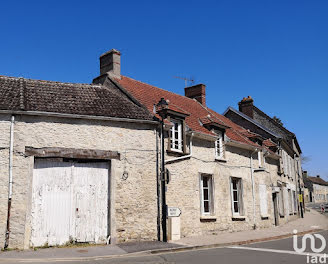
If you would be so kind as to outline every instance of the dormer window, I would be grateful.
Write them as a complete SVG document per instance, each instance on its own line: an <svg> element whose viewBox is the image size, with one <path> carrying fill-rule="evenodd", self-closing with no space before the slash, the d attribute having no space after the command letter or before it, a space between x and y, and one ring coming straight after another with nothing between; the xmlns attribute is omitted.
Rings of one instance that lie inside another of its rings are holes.
<svg viewBox="0 0 328 264"><path fill-rule="evenodd" d="M223 137L223 132L221 131L215 131L218 137L215 143L215 154L217 159L222 159L224 158L224 154Z"/></svg>
<svg viewBox="0 0 328 264"><path fill-rule="evenodd" d="M182 120L175 119L171 119L172 127L170 130L170 146L171 150L182 152L183 150L183 124Z"/></svg>

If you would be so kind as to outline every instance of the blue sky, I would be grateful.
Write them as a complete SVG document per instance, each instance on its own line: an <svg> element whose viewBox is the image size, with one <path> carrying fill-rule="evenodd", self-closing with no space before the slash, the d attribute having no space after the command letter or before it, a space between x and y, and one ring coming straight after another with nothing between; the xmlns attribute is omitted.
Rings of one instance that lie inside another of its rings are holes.
<svg viewBox="0 0 328 264"><path fill-rule="evenodd" d="M207 85L207 105L221 113L230 105L237 108L237 103L245 96L252 95L255 105L271 116L279 116L288 129L296 133L304 154L311 160L302 166L313 175L320 174L328 179L327 137L328 131L328 15L328 1L324 0L307 1L251 0L243 1L94 1L31 1L5 1L1 2L0 75L18 76L48 80L90 83L99 73L99 55L114 47L122 52L121 70L123 74L177 93L183 94L184 82L172 76L190 77Z"/></svg>

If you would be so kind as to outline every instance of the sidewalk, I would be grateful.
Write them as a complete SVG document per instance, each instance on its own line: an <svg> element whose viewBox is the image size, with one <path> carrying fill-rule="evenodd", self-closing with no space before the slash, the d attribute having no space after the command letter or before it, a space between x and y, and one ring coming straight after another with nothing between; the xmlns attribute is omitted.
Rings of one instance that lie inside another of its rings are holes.
<svg viewBox="0 0 328 264"><path fill-rule="evenodd" d="M308 231L314 231L320 229L328 230L328 217L321 214L314 210L306 211L304 218L299 218L295 220L280 226L269 228L254 230L250 230L238 232L228 232L220 233L217 235L212 235L202 236L183 238L175 242L175 243L186 246L201 246L217 244L242 243L250 243L254 240L259 240L260 241L272 239L289 235L291 235L295 229L300 233Z"/></svg>
<svg viewBox="0 0 328 264"><path fill-rule="evenodd" d="M305 218L296 220L288 223L282 226L263 229L238 232L231 232L221 233L217 235L199 236L184 238L173 243L165 243L156 241L142 242L137 242L114 245L100 246L72 247L62 248L50 248L34 250L18 251L6 251L0 253L0 263L3 261L16 261L26 259L37 262L41 260L63 260L106 258L110 258L122 256L129 254L146 254L175 251L179 251L196 248L216 247L234 244L245 244L249 243L275 239L286 237L292 235L294 228L298 233L315 231L321 229L328 230L328 217L320 214L314 210L305 213Z"/></svg>

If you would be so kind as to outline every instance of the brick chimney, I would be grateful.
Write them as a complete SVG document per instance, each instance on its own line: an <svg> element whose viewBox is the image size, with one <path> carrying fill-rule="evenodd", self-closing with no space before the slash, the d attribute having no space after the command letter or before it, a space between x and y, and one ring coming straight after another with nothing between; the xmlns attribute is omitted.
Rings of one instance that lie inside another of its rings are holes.
<svg viewBox="0 0 328 264"><path fill-rule="evenodd" d="M239 107L239 111L253 119L254 118L253 111L253 100L251 96L247 96L249 97L245 97L238 103Z"/></svg>
<svg viewBox="0 0 328 264"><path fill-rule="evenodd" d="M206 86L203 84L198 84L193 86L184 88L185 90L185 96L190 98L195 99L203 105L206 106L206 93L205 95Z"/></svg>
<svg viewBox="0 0 328 264"><path fill-rule="evenodd" d="M106 73L110 74L112 76L117 78L121 78L120 71L120 61L121 53L117 50L113 49L105 53L100 56L100 76Z"/></svg>

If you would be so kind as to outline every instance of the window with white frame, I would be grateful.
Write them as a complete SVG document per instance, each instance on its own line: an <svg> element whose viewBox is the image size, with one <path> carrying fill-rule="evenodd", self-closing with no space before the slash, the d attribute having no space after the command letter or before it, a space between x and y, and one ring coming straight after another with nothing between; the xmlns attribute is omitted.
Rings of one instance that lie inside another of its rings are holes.
<svg viewBox="0 0 328 264"><path fill-rule="evenodd" d="M242 179L238 178L233 178L232 176L231 181L231 195L232 207L232 211L233 215L243 215L243 211L242 192Z"/></svg>
<svg viewBox="0 0 328 264"><path fill-rule="evenodd" d="M182 120L176 120L174 119L170 121L174 124L173 125L170 131L170 144L171 150L179 151L183 151L183 129Z"/></svg>
<svg viewBox="0 0 328 264"><path fill-rule="evenodd" d="M218 137L215 143L215 157L220 159L224 158L224 153L223 138L224 136L222 131L215 131Z"/></svg>
<svg viewBox="0 0 328 264"><path fill-rule="evenodd" d="M202 175L201 176L200 186L201 192L201 211L202 215L212 215L214 210L213 200L213 179L212 175L204 174Z"/></svg>

